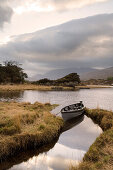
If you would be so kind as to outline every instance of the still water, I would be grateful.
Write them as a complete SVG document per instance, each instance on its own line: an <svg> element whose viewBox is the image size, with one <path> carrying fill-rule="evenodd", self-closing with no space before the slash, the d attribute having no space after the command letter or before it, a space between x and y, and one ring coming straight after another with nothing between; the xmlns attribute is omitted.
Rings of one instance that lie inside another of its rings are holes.
<svg viewBox="0 0 113 170"><path fill-rule="evenodd" d="M19 159L19 161L17 160L12 161L6 165L7 169L10 168L10 170L28 170L26 169L33 170L64 170L69 169L70 164L71 165L76 165L80 162L90 146L95 140L96 138L102 131L100 127L92 122L92 120L85 116L77 119L73 120L67 124L64 130L57 141L55 141L53 145L45 149L45 148L40 151L37 150L37 154L36 151L32 151L32 155L30 152L30 154L26 153L22 154L16 158L14 159ZM23 92L14 92L0 93L0 100L4 101L7 100L16 100L20 102L29 102L33 103L37 101L40 102L44 103L49 102L52 104L59 104L59 106L51 112L54 114L58 113L63 106L74 103L78 101L82 100L85 106L89 108L97 108L97 107L110 110L113 110L113 104L112 106L113 98L113 88L106 88L104 89L85 89L77 91L65 91L67 92L61 91L50 91L48 92L28 90Z"/></svg>

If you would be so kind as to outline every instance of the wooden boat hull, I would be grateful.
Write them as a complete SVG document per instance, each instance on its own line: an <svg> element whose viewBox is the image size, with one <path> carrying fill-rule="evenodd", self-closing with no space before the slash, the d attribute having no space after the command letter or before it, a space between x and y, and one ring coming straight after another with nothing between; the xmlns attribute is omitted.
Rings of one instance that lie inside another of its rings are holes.
<svg viewBox="0 0 113 170"><path fill-rule="evenodd" d="M79 103L76 103L71 105L65 106L65 107L61 109L62 116L65 121L66 121L73 118L77 117L83 114L84 112L84 106L81 100Z"/></svg>
<svg viewBox="0 0 113 170"><path fill-rule="evenodd" d="M73 110L73 112L69 111L71 112L67 112L65 113L66 112L62 113L62 118L66 121L73 118L77 117L83 114L84 114L84 109L80 110L74 112Z"/></svg>

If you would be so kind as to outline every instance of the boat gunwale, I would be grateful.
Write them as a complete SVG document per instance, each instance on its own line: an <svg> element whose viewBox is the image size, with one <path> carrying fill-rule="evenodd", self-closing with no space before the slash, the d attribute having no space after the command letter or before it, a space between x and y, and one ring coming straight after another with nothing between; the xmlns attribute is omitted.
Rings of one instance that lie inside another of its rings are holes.
<svg viewBox="0 0 113 170"><path fill-rule="evenodd" d="M73 113L80 112L84 111L84 108L81 109L74 111L75 110L71 111L63 111L65 112L61 111L62 114L67 113L68 114L69 113Z"/></svg>
<svg viewBox="0 0 113 170"><path fill-rule="evenodd" d="M74 105L77 104L76 102L75 104L73 104L66 106L65 107L61 109L61 112L62 114L67 113L67 114L70 113L74 113L75 111L75 113L80 111L84 111L84 107L85 109L84 105L81 109L72 110L62 111L67 107L69 107Z"/></svg>

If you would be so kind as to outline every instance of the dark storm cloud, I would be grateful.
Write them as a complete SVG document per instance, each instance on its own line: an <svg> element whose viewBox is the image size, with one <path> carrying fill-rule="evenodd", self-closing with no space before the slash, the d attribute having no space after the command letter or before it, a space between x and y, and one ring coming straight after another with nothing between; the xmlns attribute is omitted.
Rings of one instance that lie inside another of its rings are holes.
<svg viewBox="0 0 113 170"><path fill-rule="evenodd" d="M11 7L9 7L7 3L9 1L5 0L0 0L0 28L2 28L5 22L9 22L13 13L13 9L12 11Z"/></svg>
<svg viewBox="0 0 113 170"><path fill-rule="evenodd" d="M71 21L58 26L53 27L32 33L12 37L12 41L0 47L0 59L5 57L2 56L7 56L7 59L19 60L23 63L27 61L27 62L32 63L37 63L42 65L42 68L49 67L47 68L75 67L79 66L82 67L87 66L94 67L98 66L103 67L108 67L113 65L113 14L102 14L104 15L99 15L82 19L74 20Z"/></svg>

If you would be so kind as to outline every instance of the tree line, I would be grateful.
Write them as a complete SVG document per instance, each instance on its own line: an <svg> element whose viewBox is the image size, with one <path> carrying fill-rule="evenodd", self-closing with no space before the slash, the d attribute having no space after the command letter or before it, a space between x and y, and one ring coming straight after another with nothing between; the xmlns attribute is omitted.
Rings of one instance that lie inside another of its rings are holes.
<svg viewBox="0 0 113 170"><path fill-rule="evenodd" d="M25 79L26 77L27 79L27 74L23 72L23 70L17 62L13 61L5 61L4 64L0 64L0 84L3 83L18 83L16 84L24 83Z"/></svg>
<svg viewBox="0 0 113 170"><path fill-rule="evenodd" d="M46 78L38 80L39 81L33 82L34 84L43 85L51 85L55 86L53 85L58 86L66 86L73 87L79 84L80 82L80 78L78 74L76 73L71 73L67 75L66 76L56 80L51 80Z"/></svg>

